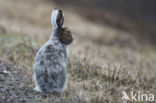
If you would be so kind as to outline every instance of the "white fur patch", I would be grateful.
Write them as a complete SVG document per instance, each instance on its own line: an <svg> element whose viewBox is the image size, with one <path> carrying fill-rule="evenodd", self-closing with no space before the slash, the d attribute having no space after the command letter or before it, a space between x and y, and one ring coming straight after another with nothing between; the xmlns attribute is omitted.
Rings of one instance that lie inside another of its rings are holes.
<svg viewBox="0 0 156 103"><path fill-rule="evenodd" d="M52 11L51 18L51 22L53 26L53 29L57 29L58 27L56 21L58 13L58 10L56 9Z"/></svg>
<svg viewBox="0 0 156 103"><path fill-rule="evenodd" d="M36 75L35 72L33 77L35 82L36 87L33 89L36 90L37 92L41 92L41 88L40 90L38 83L37 85L36 76Z"/></svg>

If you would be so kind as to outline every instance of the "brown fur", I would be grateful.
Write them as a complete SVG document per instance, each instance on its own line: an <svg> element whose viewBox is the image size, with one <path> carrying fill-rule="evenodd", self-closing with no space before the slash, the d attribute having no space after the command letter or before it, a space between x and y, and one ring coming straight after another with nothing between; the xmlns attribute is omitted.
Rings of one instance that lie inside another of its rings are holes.
<svg viewBox="0 0 156 103"><path fill-rule="evenodd" d="M61 42L67 45L70 45L68 44L72 43L73 39L72 34L69 28L65 27L63 27L63 28L59 30L58 36Z"/></svg>

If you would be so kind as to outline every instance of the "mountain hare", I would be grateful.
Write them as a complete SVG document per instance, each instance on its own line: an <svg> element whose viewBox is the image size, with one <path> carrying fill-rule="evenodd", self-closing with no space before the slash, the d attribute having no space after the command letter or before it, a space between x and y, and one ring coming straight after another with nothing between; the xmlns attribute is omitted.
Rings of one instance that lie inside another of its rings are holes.
<svg viewBox="0 0 156 103"><path fill-rule="evenodd" d="M51 38L45 43L37 53L34 64L34 78L36 86L35 90L39 91L40 92L51 93L55 91L58 92L63 92L65 87L66 81L66 70L67 50L67 46L72 43L73 39L72 35L69 29L65 27L63 27L64 18L62 10L54 9L51 16L51 20L53 28L52 35L51 33Z"/></svg>

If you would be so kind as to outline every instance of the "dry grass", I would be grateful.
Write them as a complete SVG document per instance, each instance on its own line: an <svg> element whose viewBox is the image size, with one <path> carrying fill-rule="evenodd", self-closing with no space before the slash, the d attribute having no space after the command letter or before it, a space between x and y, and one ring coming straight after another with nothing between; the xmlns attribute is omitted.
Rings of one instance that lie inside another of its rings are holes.
<svg viewBox="0 0 156 103"><path fill-rule="evenodd" d="M70 57L69 61L68 70L68 90L61 95L53 94L40 94L33 90L34 84L32 78L33 71L32 67L35 55L39 47L40 43L31 39L27 37L23 39L21 35L16 34L12 34L0 33L1 38L0 43L2 44L0 53L1 57L0 70L1 83L0 87L1 95L1 102L43 102L43 103L52 101L59 102L88 102L96 103L107 102L121 102L121 95L122 97L121 91L128 91L132 90L136 92L139 90L143 92L154 93L155 91L155 77L151 77L149 78L139 73L135 73L138 75L133 75L126 69L121 65L116 65L113 63L108 63L104 68L96 65L90 64L85 59L79 59L78 55ZM9 44L7 43L9 40Z"/></svg>
<svg viewBox="0 0 156 103"><path fill-rule="evenodd" d="M143 93L151 93L156 94L156 80L155 82L156 74L156 63L156 51L154 47L148 44L142 44L138 42L136 38L129 33L113 28L107 26L102 24L93 23L86 20L77 15L75 12L66 8L62 8L65 12L65 24L70 27L74 33L75 39L74 43L70 47L68 66L68 88L66 92L62 94L42 94L38 93L33 90L34 84L32 79L32 75L33 71L32 67L34 60L35 55L37 51L43 44L48 38L50 33L51 28L50 23L50 18L51 9L58 5L53 4L49 4L41 0L24 1L18 0L0 0L0 14L2 15L0 19L0 89L0 102L30 102L51 103L52 101L60 103L106 103L119 103L124 102L121 100L122 92L123 90L128 92L132 90L136 92L140 91ZM24 2L26 5L21 6ZM14 12L18 10L20 12ZM18 3L20 5L15 5Z"/></svg>

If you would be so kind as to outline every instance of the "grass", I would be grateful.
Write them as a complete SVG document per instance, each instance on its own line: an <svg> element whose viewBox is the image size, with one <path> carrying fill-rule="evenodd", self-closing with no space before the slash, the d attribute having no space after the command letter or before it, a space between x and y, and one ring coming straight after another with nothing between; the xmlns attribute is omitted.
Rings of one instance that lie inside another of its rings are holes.
<svg viewBox="0 0 156 103"><path fill-rule="evenodd" d="M87 19L83 19L84 15L78 14L74 10L67 7L57 5L53 1L49 2L41 0L31 0L27 1L21 0L0 0L0 14L2 14L0 21L0 103L16 103L20 102L31 103L53 103L51 102L60 103L146 103L145 101L135 102L122 100L122 91L127 92L129 96L131 91L145 93L151 93L156 95L156 54L156 50L154 46L147 42L141 42L140 38L142 41L147 40L141 36L137 37L139 34L121 30L116 27L111 27L105 24L100 24L96 22L92 22ZM70 47L67 73L68 77L68 89L64 93L60 94L45 94L39 93L33 90L35 86L32 78L33 72L33 64L36 53L41 46L47 41L50 35L51 30L50 17L51 10L56 7L62 9L65 13L65 26L68 26L73 31L74 35L74 41Z"/></svg>
<svg viewBox="0 0 156 103"><path fill-rule="evenodd" d="M35 41L28 36L23 37L22 35L17 34L0 32L0 45L1 43L0 52L0 102L30 102L37 103L35 102L46 103L51 103L52 101L58 103L62 102L63 103L121 103L122 91L128 92L132 90L137 93L139 90L143 92L155 92L156 85L154 83L156 78L147 78L137 73L136 78L134 75L130 74L128 70L121 64L118 66L113 63L109 62L106 67L99 66L94 64L94 65L87 62L85 58L81 60L78 55L70 57L68 61L68 90L61 94L45 94L39 93L33 90L34 86L34 82L32 78L33 72L32 65L33 67L34 58L39 47L43 44L38 40ZM139 103L144 103L143 101Z"/></svg>

